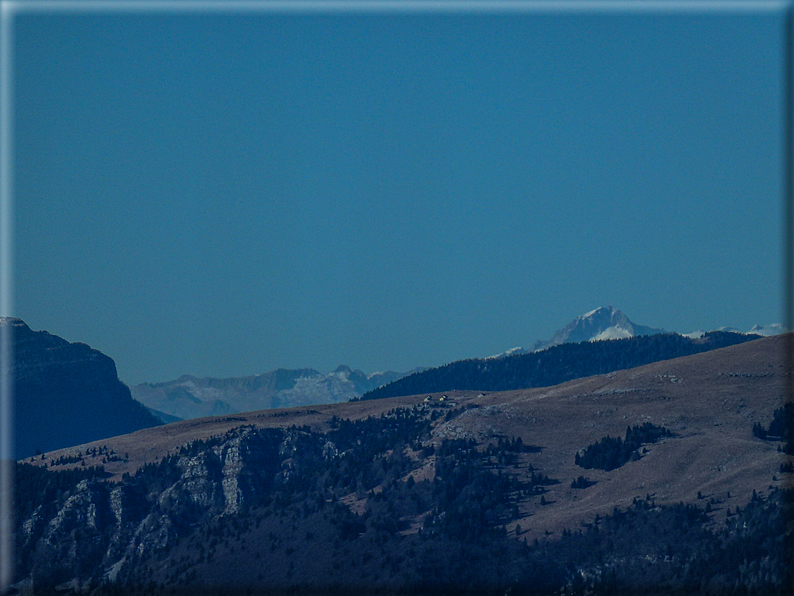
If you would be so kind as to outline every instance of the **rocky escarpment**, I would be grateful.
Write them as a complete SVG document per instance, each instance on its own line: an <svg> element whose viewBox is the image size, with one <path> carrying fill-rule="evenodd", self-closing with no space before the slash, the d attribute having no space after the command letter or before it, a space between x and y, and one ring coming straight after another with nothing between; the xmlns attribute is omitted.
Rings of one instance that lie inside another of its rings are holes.
<svg viewBox="0 0 794 596"><path fill-rule="evenodd" d="M42 452L136 431L160 424L141 404L133 400L129 390L118 378L115 364L112 359L83 343L73 343L44 331L33 332L21 319L3 317L0 322L12 335L14 360L13 391L15 410L15 457L22 458Z"/></svg>
<svg viewBox="0 0 794 596"><path fill-rule="evenodd" d="M292 473L292 454L299 431L285 432L279 430L257 431L250 427L242 427L217 438L185 446L177 454L145 467L132 477L126 475L119 484L108 482L101 468L78 467L64 472L52 473L43 468L20 463L16 469L20 498L17 505L17 589L24 593L36 593L53 589L78 591L108 583L136 584L145 583L145 567L141 562L156 559L159 555L173 550L181 540L220 517L238 514L242 509L260 501Z"/></svg>

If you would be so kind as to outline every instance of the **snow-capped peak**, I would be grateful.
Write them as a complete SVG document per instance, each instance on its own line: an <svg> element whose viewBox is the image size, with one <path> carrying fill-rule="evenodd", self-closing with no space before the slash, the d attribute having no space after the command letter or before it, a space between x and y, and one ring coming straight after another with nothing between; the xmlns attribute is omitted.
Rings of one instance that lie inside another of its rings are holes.
<svg viewBox="0 0 794 596"><path fill-rule="evenodd" d="M664 329L648 327L634 323L621 311L610 306L602 306L578 316L566 326L556 332L551 339L538 341L528 350L521 347L515 347L487 358L499 358L543 350L564 343L592 342L606 340L621 339L663 333L668 333ZM749 331L744 332L732 327L721 327L716 331L721 331L769 336L787 332L783 325L776 323L768 325L755 325ZM680 333L685 337L696 339L703 337L705 332L700 330L689 333Z"/></svg>
<svg viewBox="0 0 794 596"><path fill-rule="evenodd" d="M595 341L626 338L641 335L649 335L657 333L664 333L664 330L638 325L629 320L625 314L611 306L602 306L579 316L565 327L556 332L554 336L548 341L538 341L533 347L533 352L563 343L572 343L586 341Z"/></svg>

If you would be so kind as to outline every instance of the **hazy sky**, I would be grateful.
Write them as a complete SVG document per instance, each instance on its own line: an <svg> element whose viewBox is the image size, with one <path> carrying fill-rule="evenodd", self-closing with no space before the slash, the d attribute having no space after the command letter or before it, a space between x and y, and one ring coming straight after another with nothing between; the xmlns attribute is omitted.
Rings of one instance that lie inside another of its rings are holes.
<svg viewBox="0 0 794 596"><path fill-rule="evenodd" d="M18 14L15 27L15 313L33 327L93 346L115 359L121 379L129 383L169 380L180 375L242 376L282 367L330 370L341 362L366 371L401 370L491 354L548 337L573 317L608 303L642 324L680 331L781 322L781 16L777 14L629 14L595 11L589 14L180 14Z"/></svg>

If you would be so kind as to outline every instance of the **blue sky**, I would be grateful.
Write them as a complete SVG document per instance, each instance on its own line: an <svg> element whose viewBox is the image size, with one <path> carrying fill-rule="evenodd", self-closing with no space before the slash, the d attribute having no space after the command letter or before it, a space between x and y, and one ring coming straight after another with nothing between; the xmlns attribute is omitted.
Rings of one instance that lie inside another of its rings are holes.
<svg viewBox="0 0 794 596"><path fill-rule="evenodd" d="M129 383L168 380L183 374L224 377L255 374L281 367L329 370L342 363L373 373L487 355L545 338L580 313L610 303L638 323L679 331L781 322L781 14L711 13L419 14L366 13L276 14L19 13L15 22L15 313L32 327L89 344L115 358L121 379Z"/></svg>

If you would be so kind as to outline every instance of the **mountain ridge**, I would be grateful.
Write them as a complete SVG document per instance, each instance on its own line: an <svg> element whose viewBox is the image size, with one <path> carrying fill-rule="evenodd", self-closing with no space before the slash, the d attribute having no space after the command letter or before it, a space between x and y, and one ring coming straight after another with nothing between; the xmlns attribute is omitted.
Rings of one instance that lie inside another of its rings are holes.
<svg viewBox="0 0 794 596"><path fill-rule="evenodd" d="M343 402L358 397L368 391L423 369L416 368L406 373L390 371L367 374L341 364L332 372L324 374L312 368L292 369L277 369L264 373L242 377L219 378L184 375L175 380L156 383L141 383L130 388L133 397L148 407L172 416L187 419L283 407L293 407Z"/></svg>
<svg viewBox="0 0 794 596"><path fill-rule="evenodd" d="M584 341L597 341L667 333L677 333L685 337L694 338L701 338L706 332L699 330L690 333L670 332L663 329L640 325L632 321L621 311L611 306L602 306L580 315L563 327L557 330L549 340L537 340L530 349L517 346L488 358L499 358L535 352L564 343L576 343ZM785 329L780 323L765 325L755 324L750 330L745 332L733 327L720 327L710 331L723 331L751 335L768 336L786 333Z"/></svg>
<svg viewBox="0 0 794 596"><path fill-rule="evenodd" d="M413 588L465 587L503 593L520 578L550 578L553 588L513 589L522 593L573 593L573 587L617 571L612 580L641 582L622 591L603 583L595 594L646 593L659 581L709 582L710 588L757 582L757 575L725 576L720 567L686 567L714 539L745 529L757 528L758 517L745 516L757 503L773 502L776 488L788 482L776 444L753 436L754 424L769 425L788 372L784 353L787 337L771 337L543 388L487 393L461 391L258 412L186 421L45 454L20 471L24 493L16 530L24 549L17 586L86 586L95 577L100 593L149 585L165 594L168 588L243 591L249 587L310 587L320 592L353 588L393 594ZM629 461L615 469L582 469L574 456L604 438L650 423L672 433L659 441L643 445ZM50 472L73 470L74 480L63 477L43 507L37 492L44 466ZM102 476L81 479L94 464L105 467ZM624 527L624 534L607 534L610 518ZM536 558L557 544L566 546L548 559ZM628 546L618 554L608 544L613 539ZM759 532L752 541L758 547L771 542ZM763 565L767 550L748 559ZM605 557L580 558L594 548ZM759 577L779 581L762 566ZM569 542L576 535L590 537L587 543Z"/></svg>
<svg viewBox="0 0 794 596"><path fill-rule="evenodd" d="M501 358L471 359L458 361L410 375L364 394L361 400L457 390L501 391L554 385L578 378L615 371L746 342L761 337L723 332L711 332L693 340L674 333L641 336L592 342L564 343L535 352L513 355Z"/></svg>

